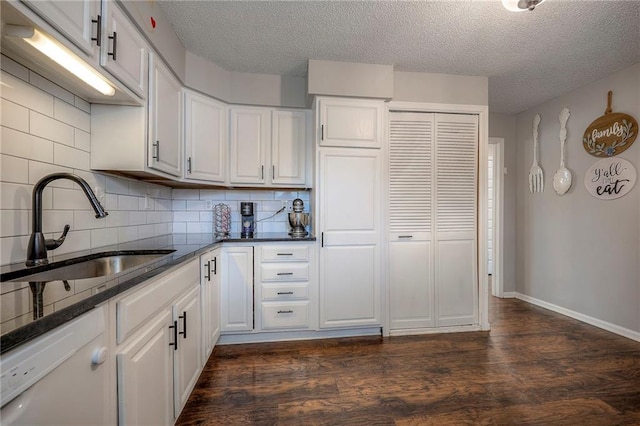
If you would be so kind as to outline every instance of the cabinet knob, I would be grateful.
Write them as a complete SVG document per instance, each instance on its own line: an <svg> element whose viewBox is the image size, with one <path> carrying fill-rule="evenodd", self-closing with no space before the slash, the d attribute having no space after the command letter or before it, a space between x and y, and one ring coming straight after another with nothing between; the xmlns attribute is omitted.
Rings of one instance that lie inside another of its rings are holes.
<svg viewBox="0 0 640 426"><path fill-rule="evenodd" d="M91 360L93 366L94 365L98 365L103 364L106 360L108 352L108 349L105 347L100 347L93 352Z"/></svg>

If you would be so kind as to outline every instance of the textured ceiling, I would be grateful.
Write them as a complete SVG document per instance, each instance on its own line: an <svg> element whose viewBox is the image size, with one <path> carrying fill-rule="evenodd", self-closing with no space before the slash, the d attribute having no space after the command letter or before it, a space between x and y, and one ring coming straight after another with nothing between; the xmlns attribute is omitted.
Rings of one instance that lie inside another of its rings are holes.
<svg viewBox="0 0 640 426"><path fill-rule="evenodd" d="M298 76L306 76L307 59L330 60L394 65L395 70L483 76L489 76L489 104L491 112L516 113L640 61L640 0L624 1L548 0L531 12L514 13L506 11L498 0L403 1L217 1L165 0L158 2L186 49L230 71Z"/></svg>

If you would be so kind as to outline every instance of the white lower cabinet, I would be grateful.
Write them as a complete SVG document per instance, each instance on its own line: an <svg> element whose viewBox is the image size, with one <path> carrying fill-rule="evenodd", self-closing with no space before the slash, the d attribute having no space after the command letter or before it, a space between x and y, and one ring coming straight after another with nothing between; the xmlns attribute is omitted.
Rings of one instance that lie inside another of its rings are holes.
<svg viewBox="0 0 640 426"><path fill-rule="evenodd" d="M156 425L173 424L177 418L194 386L202 367L201 350L202 335L201 330L200 277L199 260L194 260L165 276L152 280L141 288L110 301L116 314L116 339L119 343L116 348L118 416L120 425L152 424Z"/></svg>
<svg viewBox="0 0 640 426"><path fill-rule="evenodd" d="M218 266L221 261L221 249L217 248L202 255L200 259L201 265L201 283L203 331L203 364L208 359L220 336L220 319L221 315L220 308L220 271Z"/></svg>
<svg viewBox="0 0 640 426"><path fill-rule="evenodd" d="M258 302L260 313L260 321L259 328L263 331L301 330L315 328L316 321L313 321L315 302L313 280L314 269L313 254L313 244L297 242L286 244L256 246L259 264L258 277L260 284Z"/></svg>
<svg viewBox="0 0 640 426"><path fill-rule="evenodd" d="M222 247L221 255L222 263L221 268L223 272L221 278L221 333L253 331L254 327L253 284L253 246Z"/></svg>

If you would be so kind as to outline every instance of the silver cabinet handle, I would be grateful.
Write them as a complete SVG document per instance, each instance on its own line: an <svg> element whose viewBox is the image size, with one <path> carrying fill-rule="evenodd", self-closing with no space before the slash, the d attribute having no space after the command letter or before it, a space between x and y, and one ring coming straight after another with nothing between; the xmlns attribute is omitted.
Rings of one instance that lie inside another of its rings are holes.
<svg viewBox="0 0 640 426"><path fill-rule="evenodd" d="M278 310L277 313L280 314L289 314L294 312L291 310Z"/></svg>
<svg viewBox="0 0 640 426"><path fill-rule="evenodd" d="M101 46L102 38L101 27L102 29L102 20L101 15L97 15L97 19L92 19L91 22L97 24L96 37L91 37L91 41L96 41L96 44L98 47Z"/></svg>
<svg viewBox="0 0 640 426"><path fill-rule="evenodd" d="M414 236L410 235L402 235L398 236L398 238L411 238Z"/></svg>
<svg viewBox="0 0 640 426"><path fill-rule="evenodd" d="M280 272L276 274L279 276L289 276L293 275L293 272Z"/></svg>
<svg viewBox="0 0 640 426"><path fill-rule="evenodd" d="M261 165L261 179L264 179L264 165Z"/></svg>
<svg viewBox="0 0 640 426"><path fill-rule="evenodd" d="M295 293L292 291L285 291L281 292L277 292L278 295L292 295Z"/></svg>
<svg viewBox="0 0 640 426"><path fill-rule="evenodd" d="M278 256L291 256L294 254L292 253L277 253Z"/></svg>
<svg viewBox="0 0 640 426"><path fill-rule="evenodd" d="M275 165L272 165L272 179L275 179Z"/></svg>
<svg viewBox="0 0 640 426"><path fill-rule="evenodd" d="M118 32L114 31L112 36L107 37L111 40L113 40L113 44L112 45L113 47L112 52L108 52L107 55L112 57L113 60L116 61L117 45L117 33Z"/></svg>
<svg viewBox="0 0 640 426"><path fill-rule="evenodd" d="M159 161L159 150L160 152L159 144L159 140L155 141L157 142L152 143L152 146L156 148L156 154L151 156L151 157L157 161Z"/></svg>
<svg viewBox="0 0 640 426"><path fill-rule="evenodd" d="M187 161L187 169L188 173L192 174L192 160L190 156Z"/></svg>

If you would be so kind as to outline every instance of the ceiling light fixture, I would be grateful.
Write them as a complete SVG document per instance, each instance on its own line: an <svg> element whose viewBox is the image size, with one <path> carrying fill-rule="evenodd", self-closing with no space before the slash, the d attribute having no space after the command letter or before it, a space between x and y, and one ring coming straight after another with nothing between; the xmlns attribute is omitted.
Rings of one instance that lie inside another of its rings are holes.
<svg viewBox="0 0 640 426"><path fill-rule="evenodd" d="M538 5L544 2L546 0L502 0L502 4L507 10L515 12L520 12L528 10L532 11Z"/></svg>
<svg viewBox="0 0 640 426"><path fill-rule="evenodd" d="M3 28L3 35L22 38L29 44L54 61L93 88L104 95L112 97L115 93L115 89L108 83L106 79L79 57L59 44L47 35L32 27L13 25L5 25Z"/></svg>

